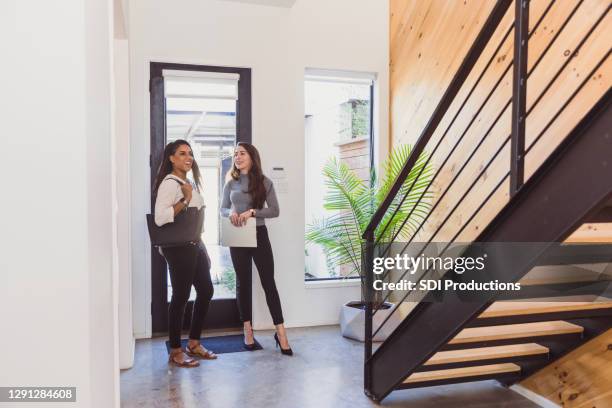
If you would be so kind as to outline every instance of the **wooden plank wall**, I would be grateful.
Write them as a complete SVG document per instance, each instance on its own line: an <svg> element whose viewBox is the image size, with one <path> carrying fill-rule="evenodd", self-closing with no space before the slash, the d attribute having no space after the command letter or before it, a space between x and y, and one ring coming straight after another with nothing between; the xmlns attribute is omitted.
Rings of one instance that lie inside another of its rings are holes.
<svg viewBox="0 0 612 408"><path fill-rule="evenodd" d="M338 143L337 144L340 161L346 163L351 170L362 180L369 183L370 177L370 153L369 136L367 137L362 137Z"/></svg>
<svg viewBox="0 0 612 408"><path fill-rule="evenodd" d="M439 204L415 241L432 240L442 242L452 239L462 227L466 225L455 241L472 241L509 200L509 190L510 146L506 144L441 230L433 235L438 227L510 134L512 75L514 6L512 6L430 141L429 153L445 132L445 138L431 160L440 173L434 185L434 204ZM526 123L526 146L540 138L526 157L526 180L612 84L612 65L609 54L612 43L612 20L609 0L531 0L530 31L542 19L529 41L528 67L529 71L527 103L531 110ZM419 136L493 6L495 1L481 0L390 0L390 145L413 144ZM523 386L563 406L599 407L612 406L612 344L611 330L522 382ZM610 242L610 224L586 224L568 239L573 242L595 241ZM446 195L440 200L442 192L457 174L487 132L487 136ZM490 59L491 63L460 112L460 107ZM485 207L469 222L475 210L485 200ZM461 142L442 166L453 146L461 138ZM551 84L552 79L567 61L566 66ZM600 23L589 35L590 30L601 17ZM549 121L567 104L556 119ZM499 80L496 90L490 93Z"/></svg>
<svg viewBox="0 0 612 408"><path fill-rule="evenodd" d="M530 176L557 145L612 84L612 64L608 56L612 41L612 18L609 12L610 0L531 0L530 31L541 18L541 22L530 38L528 62L530 73L527 98L528 108L532 110L526 122L527 147L542 133L540 138L526 158L526 179ZM390 0L390 68L391 146L415 142L493 6L493 0L428 0L420 1ZM441 171L434 184L434 203L440 201L416 241L428 240L511 132L509 101L512 93L513 23L515 6L511 6L430 142L429 153L448 128L445 138L432 158L433 165ZM507 142L491 165L482 175L466 198L450 216L444 227L433 237L434 241L448 241L466 224L465 228L455 241L472 241L508 201L510 148ZM440 200L441 194L475 150L473 157L444 197ZM461 111L460 107L490 58L493 62L485 72ZM547 126L550 120L571 97L584 79L585 84L551 125ZM604 16L577 53L578 46L601 16ZM569 59L568 64L549 88L552 78ZM480 212L469 222L476 209L483 202L487 202ZM453 146L461 138L461 142L443 165ZM483 144L475 151L476 146L488 132ZM488 96L499 80L496 90ZM451 119L459 113L450 127Z"/></svg>

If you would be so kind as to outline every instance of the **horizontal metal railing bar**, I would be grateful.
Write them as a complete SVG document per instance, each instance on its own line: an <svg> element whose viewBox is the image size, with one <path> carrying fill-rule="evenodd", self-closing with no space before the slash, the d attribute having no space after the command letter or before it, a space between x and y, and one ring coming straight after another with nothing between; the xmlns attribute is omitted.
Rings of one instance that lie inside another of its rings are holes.
<svg viewBox="0 0 612 408"><path fill-rule="evenodd" d="M417 162L429 140L462 86L489 41L490 36L495 32L513 0L497 0L496 3L465 57L447 89L416 143L411 153L390 190L381 204L374 214L362 236L366 241L367 245L365 257L366 263L366 302L365 341L364 352L365 356L364 373L364 389L367 395L371 395L372 377L372 366L369 362L372 354L372 327L373 321L372 308L373 304L370 300L372 289L371 285L373 277L372 271L370 270L373 253L374 232L393 201L415 163Z"/></svg>
<svg viewBox="0 0 612 408"><path fill-rule="evenodd" d="M598 63L586 77L559 110L550 120L545 128L549 127L567 107L575 97L586 84L595 71L600 67L610 54L610 50ZM469 224L490 198L491 196L506 180L510 174L508 171L505 176L500 181L489 195L472 214L465 224L451 240L452 243L463 231L468 224ZM536 139L530 143L528 150L534 146L537 141Z"/></svg>
<svg viewBox="0 0 612 408"><path fill-rule="evenodd" d="M447 128L436 144L423 167L412 184L409 188L387 224L387 226L390 225L393 218L406 198L412 191L416 182L421 176L427 165L431 160L447 134L455 120L461 112L464 105L465 105L489 66L497 52L496 50L484 71L480 75L480 76ZM407 215L395 234L389 241L394 242L406 223L411 220L411 216L413 215L415 210L440 172L444 164L438 168L431 180L420 195L417 201L412 207L408 215ZM478 110L482 109L497 87L503 78L503 74L488 95L485 101ZM387 253L391 245L391 242L384 251L382 256ZM478 113L471 119L468 129L474 121ZM378 241L380 241L384 233L384 229L379 236ZM458 140L462 139L466 132L464 132ZM506 37L512 30L511 28L506 34ZM498 48L503 45L503 41Z"/></svg>
<svg viewBox="0 0 612 408"><path fill-rule="evenodd" d="M603 63L607 58L610 52L608 52L605 57L601 59L595 68L587 75L587 79L583 80L579 86L566 102L562 106L549 122L546 127L549 127L560 114L569 104L571 101L580 91L586 84L588 80L592 75ZM511 172L507 172L505 176L504 176L493 190L491 194L485 199L460 230L451 240L454 241L482 208L490 198L492 193L498 189L507 179ZM535 140L531 142L528 149L530 149L534 146L537 141Z"/></svg>
<svg viewBox="0 0 612 408"><path fill-rule="evenodd" d="M605 55L584 79L579 86L551 119L537 138L532 141L526 151L529 152L542 135L552 124L586 84L592 75L603 64L610 54L610 49ZM433 240L433 239L478 181L510 140L511 135L508 135L504 142L482 170L446 217L427 242L420 254ZM448 247L459 235L488 201L492 195L507 178L511 172L507 172L497 185L485 199L458 232L441 252L442 254ZM543 96L570 62L572 58L568 58L553 77L553 78L530 107L526 114L527 117L541 100ZM605 12L601 15L595 24L581 41L577 47L573 55L575 56L605 16L610 8L609 6ZM372 336L375 336L388 320L395 311L395 308L379 326ZM412 241L412 239L402 248L402 253ZM400 303L404 301L410 294L409 291L402 299ZM387 301L390 295L390 293L383 299L383 303ZM399 281L405 276L406 270L398 280ZM426 275L429 271L428 269L422 276ZM507 109L508 103L504 109ZM373 317L377 311L374 311Z"/></svg>
<svg viewBox="0 0 612 408"><path fill-rule="evenodd" d="M416 236L416 235L428 220L430 215L434 212L438 205L445 196L458 177L462 172L478 149L482 144L489 133L511 103L511 99L509 99L503 109L490 126L482 140L481 140L457 173L425 218L421 222L419 226L415 231L410 239L409 238L408 244L412 242ZM564 21L560 28L536 61L530 70L528 76L529 77L535 70L558 37L561 32L569 22L583 1L581 0ZM556 74L537 100L529 111L529 114L533 108L562 72L571 59L570 57ZM462 139L464 135L462 135L455 144L455 145L438 170L442 169ZM582 47L583 44L594 29L593 27L592 29L578 46L577 50ZM513 61L510 62L499 81L501 81L511 66ZM538 25L542 21L542 17L540 19L532 31L530 35L534 33ZM606 13L604 13L597 22L596 25L602 20ZM427 190L439 172L438 171L427 188ZM499 150L498 152L495 154L499 154Z"/></svg>
<svg viewBox="0 0 612 408"><path fill-rule="evenodd" d="M425 190L429 189L433 182L440 173L452 155L463 139L469 129L481 111L501 82L511 66L511 63L510 63L491 91L490 91L485 100L471 120L465 130L457 140L451 150L437 170ZM502 111L496 118L491 126L487 131L467 160L465 160L461 169L450 184L454 182L463 169L470 161L474 154L485 140L490 132L509 105L509 101ZM427 220L430 214L436 209L438 204L444 197L448 190L446 190L439 198L434 206L430 210L424 219L419 225L412 235L409 242L411 242ZM388 251L392 244L392 241L383 252L383 257ZM418 205L424 196L423 194L414 206ZM409 219L412 214L410 212L406 219Z"/></svg>
<svg viewBox="0 0 612 408"><path fill-rule="evenodd" d="M424 193L427 191L443 168L475 120L480 113L499 84L512 66L513 60L511 60L499 79L485 100L481 105L474 116L445 159L438 169L428 185L413 207L413 210L417 206L424 197ZM581 0L568 16L560 28L536 61L530 71L529 75L534 71L548 51L560 33L570 20L584 0ZM553 0L547 7L534 26L529 35L529 39L534 34L550 9L554 2ZM501 47L507 36L512 31L513 27L512 25L504 37L504 38L493 55L494 56ZM494 126L511 102L511 98L493 123ZM412 240L429 217L427 215L419 227L418 226L412 236ZM411 210L402 225L411 217L412 213ZM452 121L442 137L443 139L452 124ZM387 252L391 245L391 242L385 251L383 251L383 257ZM464 162L464 167L470 160L473 155ZM485 133L485 138L486 138L492 127ZM434 150L435 152L441 141L440 140ZM480 142L475 150L477 150L481 143ZM395 237L389 241L394 241L396 237ZM438 203L442 198L440 196ZM429 214L433 212L432 208ZM433 151L430 155L434 155ZM463 168L457 173L459 174ZM488 64L485 70L488 68ZM454 179L451 184L455 181Z"/></svg>
<svg viewBox="0 0 612 408"><path fill-rule="evenodd" d="M579 51L605 17L609 11L612 5L609 5L603 13L599 17L594 24L589 30L579 43L573 53L567 59L562 66L557 72L551 81L547 85L545 89L538 97L534 102L534 106L539 102L561 74L564 69L572 60L577 54L578 56Z"/></svg>
<svg viewBox="0 0 612 408"><path fill-rule="evenodd" d="M476 215L484 206L492 196L507 179L511 173L508 171L495 187L472 214L466 222L439 254L443 254L453 241L458 237L474 218ZM560 109L549 122L545 128L549 128L552 123L569 104L586 84L590 78L605 61L609 57L610 51L606 54L591 71L585 78ZM395 308L379 326L373 334L374 337L384 325L394 311L395 311ZM533 140L526 151L528 152L537 142L537 140ZM404 302L410 294L410 292L408 292L399 303ZM426 275L430 269L428 269L422 276ZM509 136L504 144L505 145L509 140ZM389 299L386 298L382 301L384 302ZM405 274L405 272L400 279L401 280ZM417 283L421 280L420 278Z"/></svg>
<svg viewBox="0 0 612 408"><path fill-rule="evenodd" d="M459 231L446 245L440 252L439 255L443 254L454 241L458 235L462 232L480 210L499 188L503 183L510 173L509 170L505 176L498 183L482 202L466 223L462 227ZM372 336L374 337L381 329L386 323L397 307L390 312L390 313L383 321L379 326ZM411 291L407 291L406 295L402 298L398 304L403 303L412 292ZM426 272L417 281L417 283L421 281L422 277L426 275L432 268L428 268Z"/></svg>
<svg viewBox="0 0 612 408"><path fill-rule="evenodd" d="M524 151L526 156L550 127L556 119L562 112L565 108L577 94L588 81L593 74L599 69L610 55L611 51L609 50L605 55L598 63L588 76L587 75L579 87L573 92L571 96L564 104L564 105L553 117L534 139L533 143Z"/></svg>
<svg viewBox="0 0 612 408"><path fill-rule="evenodd" d="M526 156L546 132L558 117L572 101L575 97L582 89L591 78L595 72L599 69L608 58L610 56L611 50L607 50L609 51L603 57L583 80L580 84L562 106L555 114L538 134L529 146L525 151Z"/></svg>
<svg viewBox="0 0 612 408"><path fill-rule="evenodd" d="M542 130L536 139L531 142L526 150L526 154L530 151L544 133L567 107L588 82L591 77L603 64L609 56L611 51L608 51L604 56L589 73L572 94L561 107ZM448 247L459 235L488 201L492 195L506 180L510 174L508 171L505 176L500 181L492 191L472 214L466 222L460 229L458 233L451 239L449 243L440 253L443 253ZM493 158L482 171L476 179L476 181L482 176L488 167L510 139L509 135L505 141L495 154ZM373 333L374 337L394 312L394 309L387 318L379 325L378 329ZM400 302L401 304L411 293L407 293ZM430 240L426 243L425 248L432 242L434 234ZM383 300L383 303L389 299L390 292ZM458 205L457 204L449 214L449 216L454 212ZM399 281L406 275L405 271L398 280ZM408 244L406 244L400 253L406 250ZM532 106L526 115L528 115L535 106ZM429 272L429 268L423 275L423 276ZM470 191L474 184L474 182L470 187ZM420 278L417 283L421 280Z"/></svg>
<svg viewBox="0 0 612 408"><path fill-rule="evenodd" d="M409 173L410 170L423 152L426 145L454 99L459 90L486 46L490 37L495 31L510 5L511 0L498 0L471 47L441 99L430 119L418 139L408 159L399 174L395 182L385 198L374 214L362 236L364 239L367 232L374 231L379 224L398 192Z"/></svg>
<svg viewBox="0 0 612 408"><path fill-rule="evenodd" d="M495 187L487 196L481 203L478 208L474 211L472 215L455 236L448 242L444 248L440 251L439 256L444 253L457 237L465 228L493 195L499 188L503 183L505 179L509 176L510 172L508 171L505 176L498 183ZM374 332L372 336L375 337L376 335L386 323L397 308L394 308ZM407 291L406 295L402 298L398 304L403 303L412 292L411 291ZM432 268L428 268L426 272L417 280L417 284L431 269Z"/></svg>
<svg viewBox="0 0 612 408"><path fill-rule="evenodd" d="M533 73L552 46L562 31L569 22L582 2L581 0L568 16L560 28L536 61L529 71L528 78ZM544 92L540 94L540 98L534 102L528 114L539 101L543 95L562 72L565 67L565 64L556 74L550 82ZM487 137L493 126L497 124L497 120L501 117L512 101L510 97L507 102L502 111L485 134L485 137ZM409 242L411 242L427 220L426 218L422 223ZM466 163L470 160L472 156L468 159L457 173L458 176L465 167ZM510 63L504 72L505 75L514 61L510 61ZM455 181L457 177L455 177L449 184L449 188ZM440 198L438 202L443 198L448 188L447 189ZM481 144L480 142L474 151L474 153ZM429 214L433 213L433 209L432 209ZM581 42L578 47L582 46ZM533 32L535 32L535 27ZM566 62L570 60L569 58Z"/></svg>
<svg viewBox="0 0 612 408"><path fill-rule="evenodd" d="M384 228L379 232L379 236L376 243L379 243L382 237L391 223L405 199L412 190L431 159L444 139L457 118L460 114L469 99L482 79L506 40L513 29L513 25L510 25L506 32L487 63L457 111L444 132L436 144L425 163L423 167L394 211ZM398 236L394 236L390 241L394 241ZM406 219L407 220L412 214L412 210ZM398 234L403 227L403 226L399 228ZM417 203L412 209L416 208ZM427 188L432 184L430 183Z"/></svg>
<svg viewBox="0 0 612 408"><path fill-rule="evenodd" d="M388 222L385 226L382 231L379 232L379 236L375 243L379 242L393 219L399 210L409 192L413 189L414 185L429 162L429 159L434 155L442 140L446 135L472 94L478 84L488 69L495 56L499 51L510 33L514 27L512 23L504 35L497 48L493 53L491 58L481 73L479 77L465 99L431 153L423 168L410 187L394 211ZM529 35L529 39L534 34L556 1L552 0L548 5L534 26ZM583 1L581 0L574 9L564 24L565 25ZM562 26L551 42L551 44L559 33L564 28ZM421 197L413 208L416 208L422 197ZM408 216L407 219L412 215L412 211ZM391 241L395 240L396 236L390 240ZM400 232L402 227L401 226L398 232ZM509 69L512 61L510 61ZM545 54L547 50L542 53ZM430 183L427 188L432 184Z"/></svg>

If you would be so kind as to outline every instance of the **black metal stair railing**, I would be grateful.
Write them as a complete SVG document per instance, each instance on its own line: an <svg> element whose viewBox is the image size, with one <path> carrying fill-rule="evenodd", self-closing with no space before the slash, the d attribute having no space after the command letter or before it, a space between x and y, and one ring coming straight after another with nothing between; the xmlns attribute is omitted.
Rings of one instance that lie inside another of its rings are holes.
<svg viewBox="0 0 612 408"><path fill-rule="evenodd" d="M442 200L457 180L481 146L499 119L511 103L510 99L482 138L440 195L436 203L404 246L399 252L403 253L413 240ZM588 82L592 76L605 62L610 54L609 50L597 63L570 96L536 136L526 149L522 145L520 151L522 157L526 156L556 120L566 109ZM424 249L430 244L455 212L459 206L498 157L511 139L513 135L508 135L456 203L428 240ZM450 240L451 243L460 235L488 201L507 180L513 174L512 169L505 174L457 232ZM535 108L555 81L565 69L571 60L569 58L559 69L545 88L538 96L524 116L528 116ZM577 46L577 52L590 36L594 30L601 22L607 13L601 15L595 24ZM449 158L449 154L432 179L431 184ZM373 335L375 335L391 316L389 314ZM534 69L545 54L544 52L534 65ZM391 245L390 243L380 256L386 254ZM522 172L524 163L515 170ZM460 139L455 144L451 152L458 146ZM511 157L518 156L519 149ZM397 279L402 280L406 272ZM387 302L389 294L382 300ZM445 252L449 244L441 252ZM533 67L527 76L533 72ZM513 193L517 191L516 186Z"/></svg>
<svg viewBox="0 0 612 408"><path fill-rule="evenodd" d="M594 211L610 201L612 190L612 178L609 174L608 163L612 150L612 138L609 133L612 126L612 91L608 90L596 105L537 170L515 196L475 240L485 244L484 251L489 252L499 242L525 242L530 241L544 243L561 242L585 219ZM456 293L446 293L443 302L437 302L434 295L427 295L399 325L366 362L370 371L370 388L365 390L373 399L381 400L394 389L401 388L403 380L418 368L492 303L493 295L466 302ZM503 263L496 268L496 278L515 282L531 269L549 251L541 245L525 245L511 262ZM480 250L469 247L463 256L474 256ZM551 212L550 202L564 202ZM486 277L480 276L474 280L483 283ZM586 176L590 183L582 182Z"/></svg>
<svg viewBox="0 0 612 408"><path fill-rule="evenodd" d="M501 83L512 66L512 95L446 186L429 212L418 224L400 253L404 252L420 231L482 146L511 104L511 132L493 154L434 231L418 255L422 254L492 165L509 143L511 153L510 168L467 219L439 254L444 253L450 244L455 241L482 209L489 199L499 191L500 187L509 182L511 199L521 191L524 183L525 157L585 86L592 75L607 61L610 51L606 53L526 148L525 143L525 123L528 116L546 96L553 84L557 80L604 19L610 9L609 5L580 41L569 58L563 63L528 108L526 90L528 79L558 39L562 32L583 4L584 0L580 0L567 16L530 69L527 62L528 40L536 31L556 1L551 1L529 32L529 0L515 0L514 21L504 32L502 38L439 139L428 155L423 171L440 146L510 34L514 29L514 56L479 106L463 131L457 139L399 228L395 230L391 241L384 246L380 239L391 224L399 209L419 180L420 172L406 191L403 186L415 163L427 149L434 134L497 29L513 0L498 0L414 146L410 155L385 199L375 213L363 235L366 242L364 253L364 285L365 307L364 386L366 393L375 399L382 399L390 390L388 386L373 387L373 351L372 340L388 321L395 309L382 322L377 328L373 328L373 317L379 310L374 310L373 297L373 267L374 253L378 245L385 248L377 255L385 257L400 232L462 141ZM391 216L385 225L380 224L391 208ZM398 304L405 301L411 292L407 292ZM391 295L390 290L382 300L387 301ZM389 278L387 271L380 279ZM609 92L604 99L609 99ZM402 280L406 272L398 280Z"/></svg>
<svg viewBox="0 0 612 408"><path fill-rule="evenodd" d="M434 212L479 150L512 102L512 98L510 98L488 128L484 135L479 141L444 190L439 196L437 201L415 230L405 245L399 252L404 252L426 223L430 216ZM425 188L424 192L428 191L431 186L447 163L477 118L512 66L512 59L507 65L503 72L478 108L470 121L440 165L430 181ZM482 78L505 41L512 29L512 25L502 39L483 70L469 92L443 134L432 150L428 159L425 164L426 165L437 150L449 130ZM527 79L537 67L548 52L565 26L566 26L580 6L581 0L563 22L560 29L554 36L527 74ZM502 151L510 139L510 134L500 146L480 172L465 194L469 193L475 184L489 168ZM464 198L463 196L449 213L448 217L440 225L426 244L428 245L442 228ZM536 31L547 14L554 2L552 1L541 16L531 32L529 38ZM536 100L527 113L528 114L534 109L551 86L552 80ZM587 82L585 80L566 103L568 105ZM426 195L422 193L412 208L414 210ZM393 243L389 243L379 256L385 256ZM414 212L410 211L398 230L400 230ZM541 132L525 153L525 155L539 139L544 132ZM561 74L569 60L557 72L553 80ZM578 46L578 50L590 35L590 32ZM479 212L480 208L472 214L470 220ZM605 59L602 59L595 69L599 68ZM409 194L415 182L407 189ZM385 231L390 222L385 225L381 233ZM383 299L383 303L388 300L388 296ZM563 107L557 114L561 113L564 109ZM404 201L405 195L399 205ZM505 180L501 179L500 185ZM395 240L396 234L391 241ZM387 276L383 275L382 280Z"/></svg>
<svg viewBox="0 0 612 408"><path fill-rule="evenodd" d="M372 376L371 364L373 332L373 304L372 300L373 294L373 265L375 241L375 234L384 216L391 206L402 186L418 159L424 151L434 133L466 79L484 50L490 38L497 28L510 5L511 0L498 0L452 80L449 86L446 90L423 131L414 145L410 155L389 192L373 216L363 235L365 242L364 270L365 316L364 361L364 388L366 393L375 399L380 397L372 394L371 390ZM395 217L397 210L391 217ZM400 205L395 208L399 209Z"/></svg>

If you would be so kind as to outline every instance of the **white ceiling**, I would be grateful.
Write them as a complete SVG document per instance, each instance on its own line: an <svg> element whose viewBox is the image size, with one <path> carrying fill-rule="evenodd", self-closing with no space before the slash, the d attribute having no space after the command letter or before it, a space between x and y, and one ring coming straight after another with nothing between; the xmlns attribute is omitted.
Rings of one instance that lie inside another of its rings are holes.
<svg viewBox="0 0 612 408"><path fill-rule="evenodd" d="M290 8L295 4L296 0L220 0L223 1L229 1L247 3L262 5L279 7Z"/></svg>

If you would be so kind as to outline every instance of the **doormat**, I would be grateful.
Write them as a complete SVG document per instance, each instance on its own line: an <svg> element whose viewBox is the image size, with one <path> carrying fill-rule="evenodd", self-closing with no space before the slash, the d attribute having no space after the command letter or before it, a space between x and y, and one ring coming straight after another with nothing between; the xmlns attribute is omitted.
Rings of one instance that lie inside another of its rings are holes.
<svg viewBox="0 0 612 408"><path fill-rule="evenodd" d="M233 335L210 337L201 338L200 340L205 348L217 354L231 353L238 352L248 351L244 345L244 338L242 334L237 335ZM260 350L264 348L255 339L255 346L254 350ZM184 350L189 339L181 339L181 345ZM167 352L170 353L170 346L169 341L166 341Z"/></svg>

